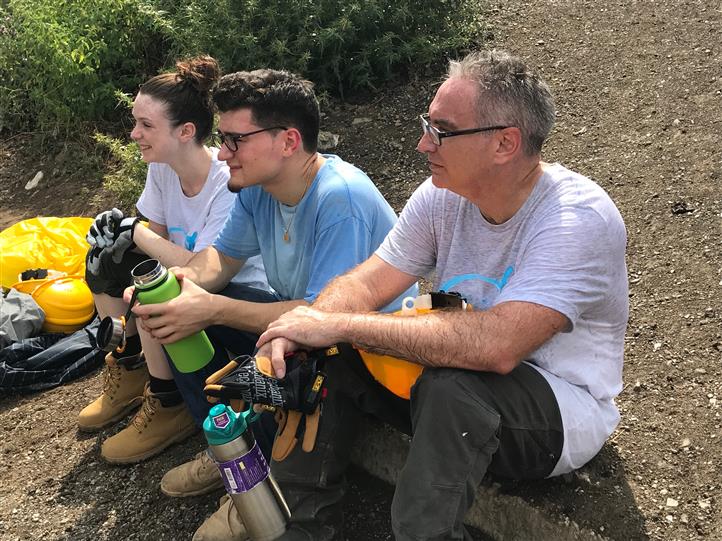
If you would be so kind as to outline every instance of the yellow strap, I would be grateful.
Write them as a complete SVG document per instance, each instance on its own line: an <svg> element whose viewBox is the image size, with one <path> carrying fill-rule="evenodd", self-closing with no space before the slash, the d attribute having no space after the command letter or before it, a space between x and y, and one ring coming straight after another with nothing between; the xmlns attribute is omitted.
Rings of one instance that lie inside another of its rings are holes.
<svg viewBox="0 0 722 541"><path fill-rule="evenodd" d="M232 371L237 368L238 364L235 360L231 360L226 366L217 371L211 375L205 380L206 386L211 386L212 384L213 388L221 389L222 387L215 384Z"/></svg>
<svg viewBox="0 0 722 541"><path fill-rule="evenodd" d="M313 414L306 416L305 425L305 431L302 445L302 449L306 452L311 452L314 448L318 432L320 417L320 406L317 407Z"/></svg>
<svg viewBox="0 0 722 541"><path fill-rule="evenodd" d="M272 449L272 459L279 462L288 457L297 444L297 439L296 434L301 418L301 412L297 411L286 412L284 410L281 414L281 420L275 440Z"/></svg>

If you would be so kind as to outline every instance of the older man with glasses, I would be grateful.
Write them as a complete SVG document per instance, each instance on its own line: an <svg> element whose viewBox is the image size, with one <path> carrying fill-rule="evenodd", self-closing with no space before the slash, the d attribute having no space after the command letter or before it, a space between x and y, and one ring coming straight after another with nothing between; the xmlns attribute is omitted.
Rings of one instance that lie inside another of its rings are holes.
<svg viewBox="0 0 722 541"><path fill-rule="evenodd" d="M316 348L347 341L374 353L397 357L423 367L405 406L386 400L377 385L356 374L353 362L334 363L326 379L343 382L330 391L325 401L350 424L359 418L352 413L376 404L373 413L404 427L398 416L405 414L408 431L412 436L409 455L399 476L391 511L394 534L398 540L466 539L463 521L477 487L486 472L517 479L539 479L568 472L585 464L599 451L620 420L614 398L621 391L624 336L628 315L628 291L625 261L626 233L622 218L608 195L593 181L560 165L541 161L541 149L554 123L553 99L546 84L519 59L501 51L475 53L450 64L448 75L421 120L422 135L416 148L427 156L432 175L412 195L392 232L369 260L329 284L310 307L298 307L273 322L259 340L260 354L270 356L278 377L285 373L284 353L305 347ZM434 289L458 294L473 306L465 310L434 310L411 317L396 317L375 312L422 276L432 277ZM352 428L341 429L322 417L318 438L331 443L314 454L339 479L355 434ZM318 502L327 502L328 476L306 486L310 494L315 488ZM300 456L277 470L290 479L290 469L308 467L314 457ZM328 519L318 504L318 524Z"/></svg>
<svg viewBox="0 0 722 541"><path fill-rule="evenodd" d="M236 355L253 353L258 335L274 320L291 308L309 305L328 282L367 259L380 244L398 218L371 180L359 169L335 156L318 154L319 108L311 83L287 72L267 69L224 75L212 95L219 112L218 136L222 145L218 157L230 166L229 190L238 193L230 214L214 244L194 256L185 267L172 270L182 281L182 295L164 304L136 306L134 312L145 329L162 344L169 344L205 328L215 347L216 356L204 369L186 375L173 369L175 380L196 421L201 423L210 408L203 391L205 378L228 363L227 349ZM203 494L223 486L217 466L204 451L193 460L166 473L160 487L167 495L179 497ZM246 539L245 531L232 507L230 499L198 531L194 539ZM269 284L274 294L229 282L247 258L261 254ZM276 426L268 427L266 432L257 429L257 436L267 455ZM400 306L401 298L388 303L392 309ZM416 294L415 283L403 295Z"/></svg>

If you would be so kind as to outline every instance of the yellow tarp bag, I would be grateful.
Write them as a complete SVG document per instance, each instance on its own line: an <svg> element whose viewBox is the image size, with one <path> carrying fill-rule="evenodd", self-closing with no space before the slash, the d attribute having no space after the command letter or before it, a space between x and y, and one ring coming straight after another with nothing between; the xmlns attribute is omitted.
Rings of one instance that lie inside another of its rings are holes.
<svg viewBox="0 0 722 541"><path fill-rule="evenodd" d="M85 276L85 258L89 245L84 238L94 218L76 217L38 217L21 221L0 232L0 285L8 289L18 281L18 275L27 269L51 269L71 275Z"/></svg>

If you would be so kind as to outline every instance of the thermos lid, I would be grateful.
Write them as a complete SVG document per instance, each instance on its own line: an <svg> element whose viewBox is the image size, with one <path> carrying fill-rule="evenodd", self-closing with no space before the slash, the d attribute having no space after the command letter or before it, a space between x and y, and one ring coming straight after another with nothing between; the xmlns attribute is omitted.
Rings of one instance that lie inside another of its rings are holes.
<svg viewBox="0 0 722 541"><path fill-rule="evenodd" d="M203 423L203 429L209 445L222 445L240 437L246 431L247 425L246 416L249 412L236 413L231 407L223 404L218 404L212 408Z"/></svg>

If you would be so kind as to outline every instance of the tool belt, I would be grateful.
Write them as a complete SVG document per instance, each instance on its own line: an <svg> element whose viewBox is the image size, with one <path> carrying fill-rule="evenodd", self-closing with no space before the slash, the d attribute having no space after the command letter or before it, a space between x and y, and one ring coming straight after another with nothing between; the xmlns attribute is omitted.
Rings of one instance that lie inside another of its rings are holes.
<svg viewBox="0 0 722 541"><path fill-rule="evenodd" d="M303 431L302 449L307 453L314 449L322 408L322 402L326 395L324 366L327 359L339 355L338 347L333 347L318 350L294 352L286 356L286 374L282 379L275 378L270 359L266 357L241 356L231 361L223 368L206 379L205 392L209 401L229 400L232 408L237 411L243 411L245 403L260 405L264 409L275 412L279 427L272 451L272 458L277 461L283 461L297 445L299 434Z"/></svg>

